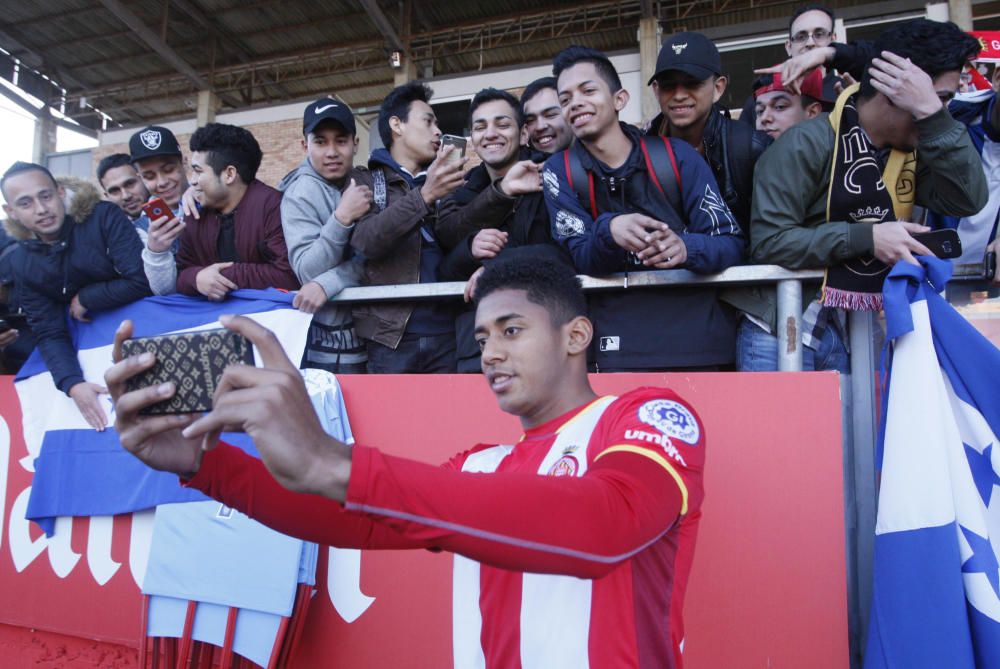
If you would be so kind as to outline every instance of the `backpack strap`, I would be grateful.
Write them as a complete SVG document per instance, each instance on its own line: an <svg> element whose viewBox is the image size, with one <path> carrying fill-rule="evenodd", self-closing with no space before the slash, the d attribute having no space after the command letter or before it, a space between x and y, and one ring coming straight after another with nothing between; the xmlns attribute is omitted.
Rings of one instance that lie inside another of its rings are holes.
<svg viewBox="0 0 1000 669"><path fill-rule="evenodd" d="M669 139L662 136L642 136L640 140L640 146L646 165L647 171L655 185L673 209L682 219L686 219L681 193L682 183L677 161Z"/></svg>
<svg viewBox="0 0 1000 669"><path fill-rule="evenodd" d="M579 200L584 203L588 203L593 220L597 220L598 215L594 185L594 179L593 172L585 169L579 157L571 147L563 151L565 172L570 186L577 194Z"/></svg>

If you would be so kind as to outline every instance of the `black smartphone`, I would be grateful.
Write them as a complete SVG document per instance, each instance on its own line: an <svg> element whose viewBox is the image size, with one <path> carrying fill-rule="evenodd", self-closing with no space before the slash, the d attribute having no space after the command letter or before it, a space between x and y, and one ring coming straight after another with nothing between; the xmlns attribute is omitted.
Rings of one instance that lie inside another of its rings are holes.
<svg viewBox="0 0 1000 669"><path fill-rule="evenodd" d="M984 277L990 281L994 280L996 273L996 251L990 251L985 254L984 261Z"/></svg>
<svg viewBox="0 0 1000 669"><path fill-rule="evenodd" d="M176 391L173 397L142 409L139 414L152 415L205 412L211 409L214 393L225 368L234 364L254 365L252 344L245 338L231 330L216 329L132 339L123 342L123 356L128 357L151 351L156 356L156 364L141 374L128 380L125 391L131 391L168 382L174 382Z"/></svg>
<svg viewBox="0 0 1000 669"><path fill-rule="evenodd" d="M939 258L944 259L953 259L962 256L962 245L957 230L953 229L942 229L924 233L913 234L913 238L923 244Z"/></svg>
<svg viewBox="0 0 1000 669"><path fill-rule="evenodd" d="M446 134L441 137L441 144L453 147L455 148L449 153L448 162L461 160L464 157L467 144L467 141L465 137Z"/></svg>

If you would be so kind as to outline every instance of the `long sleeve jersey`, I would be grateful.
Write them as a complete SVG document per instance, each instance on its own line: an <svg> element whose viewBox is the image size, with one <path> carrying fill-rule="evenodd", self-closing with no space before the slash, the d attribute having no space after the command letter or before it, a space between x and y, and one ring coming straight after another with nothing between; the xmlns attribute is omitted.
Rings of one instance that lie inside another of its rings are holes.
<svg viewBox="0 0 1000 669"><path fill-rule="evenodd" d="M206 455L199 472L188 484L282 532L325 544L366 549L428 548L454 551L454 654L456 667L678 667L683 630L681 611L701 507L705 436L701 421L686 402L665 388L642 388L616 398L606 396L528 431L516 446L480 444L438 467L389 455L369 447L355 446L347 500L343 505L323 498L289 492L272 479L261 462L233 447L222 446Z"/></svg>

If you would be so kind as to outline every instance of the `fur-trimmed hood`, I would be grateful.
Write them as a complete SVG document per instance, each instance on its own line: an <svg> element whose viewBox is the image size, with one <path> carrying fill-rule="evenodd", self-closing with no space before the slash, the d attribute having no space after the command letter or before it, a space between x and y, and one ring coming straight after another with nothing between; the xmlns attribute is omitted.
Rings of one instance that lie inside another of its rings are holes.
<svg viewBox="0 0 1000 669"><path fill-rule="evenodd" d="M66 212L74 223L81 223L88 218L96 206L102 199L98 188L88 181L72 177L59 177L56 181L65 190ZM24 240L33 238L33 234L19 223L7 217L3 222L4 228L12 238Z"/></svg>

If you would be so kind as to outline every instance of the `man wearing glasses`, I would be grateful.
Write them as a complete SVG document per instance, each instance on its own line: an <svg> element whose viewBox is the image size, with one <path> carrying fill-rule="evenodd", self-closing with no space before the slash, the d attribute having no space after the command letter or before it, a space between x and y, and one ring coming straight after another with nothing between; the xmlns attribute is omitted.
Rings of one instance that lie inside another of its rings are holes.
<svg viewBox="0 0 1000 669"><path fill-rule="evenodd" d="M786 51L790 59L815 49L828 46L836 40L834 10L824 5L811 3L802 5L795 10L789 22L789 35L785 43ZM835 100L838 94L837 86L842 80L831 70L825 70L823 80L823 97L827 100ZM755 97L751 95L744 104L739 119L752 127L756 125ZM782 78L787 81L792 81L783 73Z"/></svg>
<svg viewBox="0 0 1000 669"><path fill-rule="evenodd" d="M789 26L789 37L785 43L786 51L790 57L798 55L812 49L829 45L836 37L834 30L835 19L833 10L823 5L817 4L806 4L798 8L792 16Z"/></svg>

